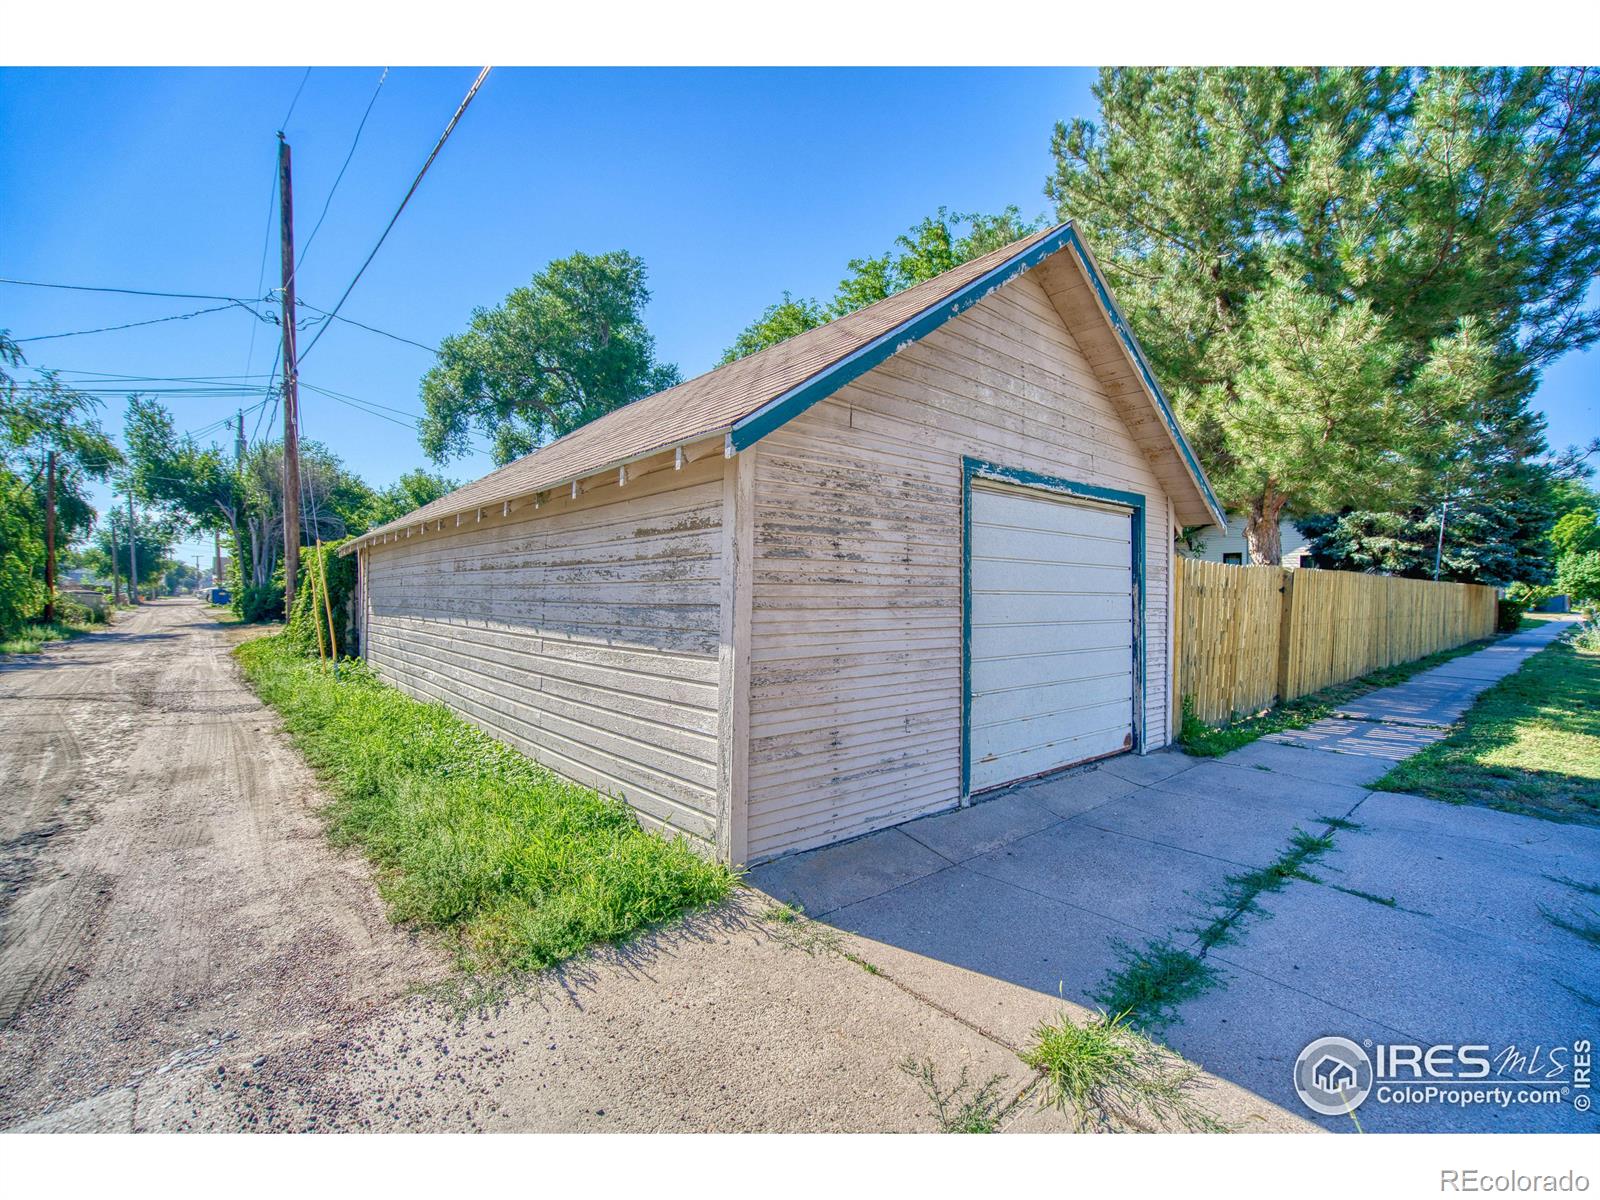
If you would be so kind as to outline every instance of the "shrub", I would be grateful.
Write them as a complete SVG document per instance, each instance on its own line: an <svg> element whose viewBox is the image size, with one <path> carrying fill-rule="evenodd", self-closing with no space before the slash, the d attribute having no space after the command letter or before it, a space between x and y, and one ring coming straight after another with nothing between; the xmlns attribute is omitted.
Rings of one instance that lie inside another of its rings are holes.
<svg viewBox="0 0 1600 1200"><path fill-rule="evenodd" d="M1523 601L1507 598L1498 600L1496 627L1498 632L1509 633L1517 630L1527 607Z"/></svg>
<svg viewBox="0 0 1600 1200"><path fill-rule="evenodd" d="M86 625L103 623L106 619L104 611L98 612L71 597L57 593L55 604L56 621L67 624Z"/></svg>
<svg viewBox="0 0 1600 1200"><path fill-rule="evenodd" d="M267 584L247 586L235 594L233 607L245 622L255 622L282 619L284 591L281 583L274 581Z"/></svg>

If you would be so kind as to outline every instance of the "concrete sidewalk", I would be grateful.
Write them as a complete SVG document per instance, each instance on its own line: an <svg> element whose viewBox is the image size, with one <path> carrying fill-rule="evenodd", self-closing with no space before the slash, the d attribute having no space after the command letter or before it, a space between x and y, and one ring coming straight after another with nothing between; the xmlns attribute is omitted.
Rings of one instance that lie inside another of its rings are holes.
<svg viewBox="0 0 1600 1200"><path fill-rule="evenodd" d="M1292 1065L1303 1046L1334 1033L1360 1042L1483 1043L1524 1053L1596 1035L1600 953L1549 915L1580 921L1591 898L1573 884L1600 883L1600 830L1368 790L1399 759L1444 736L1477 695L1560 635L1564 623L1523 633L1350 704L1342 715L1208 761L1170 752L1110 760L1011 791L995 799L757 869L753 884L856 938L857 952L965 1021L993 1020L995 989L1014 986L1094 1008L1131 950L1166 944L1204 957L1215 986L1183 1006L1163 1039L1213 1074L1309 1119L1292 1086ZM1370 1130L1594 1130L1595 1120L1569 1103L1496 1109L1371 1103L1359 1112L1363 1128ZM1334 847L1305 878L1264 896L1227 944L1206 952L1197 938L1231 878L1279 860L1297 830L1333 836ZM1314 1119L1329 1130L1353 1130L1348 1117ZM964 986L949 989L953 966Z"/></svg>

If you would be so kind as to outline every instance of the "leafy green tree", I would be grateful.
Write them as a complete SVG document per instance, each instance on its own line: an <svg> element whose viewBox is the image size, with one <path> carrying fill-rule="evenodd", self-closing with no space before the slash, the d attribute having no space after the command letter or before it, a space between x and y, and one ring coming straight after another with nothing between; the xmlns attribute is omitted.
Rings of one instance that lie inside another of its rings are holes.
<svg viewBox="0 0 1600 1200"><path fill-rule="evenodd" d="M579 253L554 261L496 307L476 309L466 331L442 341L437 361L420 384L425 413L421 426L422 450L437 464L470 452L474 430L489 438L493 460L502 465L612 410L679 382L677 367L657 361L654 341L643 320L649 298L643 261L624 251L595 256Z"/></svg>
<svg viewBox="0 0 1600 1200"><path fill-rule="evenodd" d="M418 469L403 473L392 485L373 491L370 502L359 513L360 529L352 527L352 532L362 532L397 519L461 487L459 481Z"/></svg>
<svg viewBox="0 0 1600 1200"><path fill-rule="evenodd" d="M165 592L168 596L191 591L198 585L199 573L192 564L169 558L165 563L162 581Z"/></svg>
<svg viewBox="0 0 1600 1200"><path fill-rule="evenodd" d="M199 445L193 438L179 438L169 411L153 399L136 396L129 399L124 421L124 437L129 449L131 483L139 499L162 506L168 518L189 529L226 531L239 575L233 591L269 588L281 559L283 526L282 445L274 441L250 447L242 460L229 448ZM376 495L324 445L308 440L301 445L301 524L304 543L341 538L349 533L366 531Z"/></svg>
<svg viewBox="0 0 1600 1200"><path fill-rule="evenodd" d="M732 362L932 278L1039 230L1040 222L1026 220L1014 205L997 214L953 213L942 207L897 238L891 248L879 256L851 260L833 298L825 303L812 299L797 299L787 292L740 333L720 362Z"/></svg>
<svg viewBox="0 0 1600 1200"><path fill-rule="evenodd" d="M829 308L812 299L796 299L788 292L784 292L781 300L765 309L759 317L742 331L724 354L720 362L725 364L786 340L798 334L826 323L830 319Z"/></svg>
<svg viewBox="0 0 1600 1200"><path fill-rule="evenodd" d="M1556 584L1559 591L1568 595L1575 604L1600 604L1600 549L1565 555L1559 561Z"/></svg>
<svg viewBox="0 0 1600 1200"><path fill-rule="evenodd" d="M1542 453L1542 438L1525 437L1526 403L1544 366L1600 337L1600 312L1585 307L1588 286L1600 265L1600 73L1582 69L1240 69L1104 70L1096 87L1101 116L1056 126L1049 192L1091 241L1226 506L1245 513L1253 561L1277 563L1279 516L1355 508L1407 513L1429 505L1429 480L1460 454L1469 430L1526 458Z"/></svg>
<svg viewBox="0 0 1600 1200"><path fill-rule="evenodd" d="M128 402L124 417L124 440L127 446L132 484L139 499L165 507L170 513L180 516L190 528L206 532L226 531L236 554L239 549L245 497L243 477L233 452L214 446L201 446L192 438L179 438L170 413L155 399L134 395Z"/></svg>
<svg viewBox="0 0 1600 1200"><path fill-rule="evenodd" d="M4 330L0 330L0 629L8 629L38 614L51 599L44 589L47 460L53 452L56 464L56 545L62 551L93 526L95 512L87 486L90 479L104 479L121 464L121 454L98 424L98 401L65 385L51 372L44 372L39 379L19 383L10 372L24 362L19 348Z"/></svg>
<svg viewBox="0 0 1600 1200"><path fill-rule="evenodd" d="M1594 508L1577 508L1567 512L1556 521L1550 530L1550 540L1558 556L1581 554L1600 549L1600 518Z"/></svg>
<svg viewBox="0 0 1600 1200"><path fill-rule="evenodd" d="M172 551L181 531L180 525L165 514L140 513L134 519L133 558L138 571L137 584L141 590L160 584L173 563ZM129 577L129 523L126 513L114 506L95 528L88 543L80 553L80 560L102 578L118 582Z"/></svg>
<svg viewBox="0 0 1600 1200"><path fill-rule="evenodd" d="M0 634L8 633L39 613L47 600L43 579L43 566L46 550L44 538L35 518L34 506L27 481L0 466Z"/></svg>

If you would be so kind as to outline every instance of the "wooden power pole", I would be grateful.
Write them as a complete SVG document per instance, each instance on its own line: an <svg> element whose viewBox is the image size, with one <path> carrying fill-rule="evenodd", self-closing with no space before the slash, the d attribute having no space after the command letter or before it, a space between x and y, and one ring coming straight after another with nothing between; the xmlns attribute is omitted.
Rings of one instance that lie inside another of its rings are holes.
<svg viewBox="0 0 1600 1200"><path fill-rule="evenodd" d="M279 165L284 393L283 502L284 511L285 581L284 602L286 615L292 608L298 570L300 541L297 381L294 274L295 268L290 147L279 132Z"/></svg>
<svg viewBox="0 0 1600 1200"><path fill-rule="evenodd" d="M46 555L44 578L46 593L46 602L44 610L44 619L47 623L55 621L56 557L56 490L57 486L56 451L50 450L47 455L47 475L45 525Z"/></svg>
<svg viewBox="0 0 1600 1200"><path fill-rule="evenodd" d="M137 580L138 576L136 546L136 527L131 487L128 494L128 513L129 585L128 589L130 603L136 606L140 603Z"/></svg>

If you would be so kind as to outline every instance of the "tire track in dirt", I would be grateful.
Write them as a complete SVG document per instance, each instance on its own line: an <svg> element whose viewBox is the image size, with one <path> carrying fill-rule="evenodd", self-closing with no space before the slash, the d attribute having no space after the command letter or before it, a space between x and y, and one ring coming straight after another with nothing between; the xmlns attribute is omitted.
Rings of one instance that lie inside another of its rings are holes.
<svg viewBox="0 0 1600 1200"><path fill-rule="evenodd" d="M0 665L0 831L0 974L0 1126L76 1103L174 1064L186 1068L256 1041L275 1041L353 1006L362 1011L444 971L442 956L386 921L364 863L327 847L316 812L324 801L309 772L280 734L276 718L245 686L227 653L244 633L213 620L191 600L154 603L120 618L115 628Z"/></svg>

